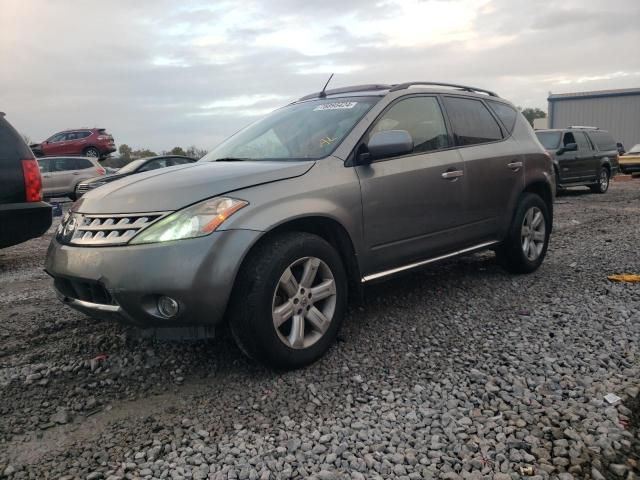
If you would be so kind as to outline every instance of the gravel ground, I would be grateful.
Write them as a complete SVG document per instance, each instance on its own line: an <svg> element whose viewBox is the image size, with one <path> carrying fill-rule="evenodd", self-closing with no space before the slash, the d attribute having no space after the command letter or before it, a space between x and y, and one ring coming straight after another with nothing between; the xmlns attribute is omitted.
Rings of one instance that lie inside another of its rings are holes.
<svg viewBox="0 0 640 480"><path fill-rule="evenodd" d="M367 288L365 305L352 307L337 344L322 360L305 369L286 373L269 371L246 360L225 334L208 342L176 343L137 339L121 326L92 320L59 304L41 267L50 235L0 252L0 477L87 479L278 479L282 478L353 479L638 479L640 456L640 284L611 283L605 276L615 273L640 273L640 181L614 183L607 195L594 195L578 189L557 198L555 228L547 258L540 271L528 276L510 276L497 267L492 253L472 255ZM604 397L611 392L621 398L611 405Z"/></svg>

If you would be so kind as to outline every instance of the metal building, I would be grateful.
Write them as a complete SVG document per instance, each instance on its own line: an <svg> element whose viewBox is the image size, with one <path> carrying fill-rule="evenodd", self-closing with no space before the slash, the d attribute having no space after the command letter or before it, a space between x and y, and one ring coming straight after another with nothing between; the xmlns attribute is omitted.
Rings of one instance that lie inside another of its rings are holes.
<svg viewBox="0 0 640 480"><path fill-rule="evenodd" d="M548 98L548 106L549 128L564 128L570 125L578 125L595 126L610 132L617 142L622 142L627 149L636 144L640 143L640 88L608 90L558 94L550 94Z"/></svg>

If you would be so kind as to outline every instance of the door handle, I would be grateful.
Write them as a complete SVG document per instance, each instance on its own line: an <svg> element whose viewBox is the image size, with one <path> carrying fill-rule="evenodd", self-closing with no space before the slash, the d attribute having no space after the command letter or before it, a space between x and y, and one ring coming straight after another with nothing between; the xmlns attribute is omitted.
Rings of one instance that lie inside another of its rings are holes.
<svg viewBox="0 0 640 480"><path fill-rule="evenodd" d="M519 170L523 166L523 162L519 161L515 161L508 164L507 165L509 168L515 171Z"/></svg>
<svg viewBox="0 0 640 480"><path fill-rule="evenodd" d="M461 170L448 170L440 175L444 179L451 180L455 180L460 177L464 175L464 172Z"/></svg>
<svg viewBox="0 0 640 480"><path fill-rule="evenodd" d="M79 175L79 172L74 172L71 174L75 175Z"/></svg>

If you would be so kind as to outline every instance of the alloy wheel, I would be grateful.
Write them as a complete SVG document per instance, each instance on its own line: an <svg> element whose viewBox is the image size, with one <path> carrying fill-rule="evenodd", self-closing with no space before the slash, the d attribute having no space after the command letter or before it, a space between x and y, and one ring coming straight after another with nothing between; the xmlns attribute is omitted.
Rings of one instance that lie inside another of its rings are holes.
<svg viewBox="0 0 640 480"><path fill-rule="evenodd" d="M607 190L608 189L609 179L609 175L607 170L606 169L602 169L600 176L599 182L600 184L600 190L603 192Z"/></svg>
<svg viewBox="0 0 640 480"><path fill-rule="evenodd" d="M539 208L534 206L528 209L524 216L521 229L521 243L523 252L528 260L533 262L538 259L544 247L546 236L546 224L543 213Z"/></svg>
<svg viewBox="0 0 640 480"><path fill-rule="evenodd" d="M326 263L317 257L305 257L297 260L287 267L280 277L273 296L272 309L273 324L280 339L287 346L294 349L303 349L308 348L320 340L328 329L333 319L336 308L336 283L333 273Z"/></svg>

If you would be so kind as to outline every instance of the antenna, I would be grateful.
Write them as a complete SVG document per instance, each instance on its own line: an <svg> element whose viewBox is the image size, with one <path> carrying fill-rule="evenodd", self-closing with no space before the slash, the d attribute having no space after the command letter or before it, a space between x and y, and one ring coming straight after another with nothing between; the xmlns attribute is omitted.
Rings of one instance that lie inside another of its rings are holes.
<svg viewBox="0 0 640 480"><path fill-rule="evenodd" d="M334 75L333 73L332 73L326 83L322 90L319 94L318 97L321 98L326 98L326 94L325 92L327 87Z"/></svg>

